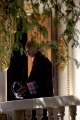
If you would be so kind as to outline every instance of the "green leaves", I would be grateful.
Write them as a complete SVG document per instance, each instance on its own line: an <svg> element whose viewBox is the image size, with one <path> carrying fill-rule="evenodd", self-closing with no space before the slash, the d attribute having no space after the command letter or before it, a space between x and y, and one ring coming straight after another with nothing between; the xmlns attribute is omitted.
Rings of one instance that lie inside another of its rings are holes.
<svg viewBox="0 0 80 120"><path fill-rule="evenodd" d="M50 17L51 13L52 13L52 9L51 8L45 9L45 7L43 13L46 17Z"/></svg>
<svg viewBox="0 0 80 120"><path fill-rule="evenodd" d="M61 4L59 2L57 5L57 3L54 5L55 15L59 15L59 13L61 9Z"/></svg>
<svg viewBox="0 0 80 120"><path fill-rule="evenodd" d="M19 39L22 40L22 32L21 31L17 31L16 34L16 41L19 41Z"/></svg>
<svg viewBox="0 0 80 120"><path fill-rule="evenodd" d="M80 61L79 61L76 59L69 56L67 56L68 58L73 60L77 68L79 68L80 66Z"/></svg>
<svg viewBox="0 0 80 120"><path fill-rule="evenodd" d="M14 52L15 51L18 51L19 49L19 44L16 42L13 47Z"/></svg>
<svg viewBox="0 0 80 120"><path fill-rule="evenodd" d="M66 28L69 30L75 27L75 21L72 19L68 19L67 23Z"/></svg>
<svg viewBox="0 0 80 120"><path fill-rule="evenodd" d="M50 47L52 48L54 54L56 55L57 50L58 48L58 44L56 40L52 40Z"/></svg>
<svg viewBox="0 0 80 120"><path fill-rule="evenodd" d="M72 12L72 10L65 10L66 14L66 16L69 16Z"/></svg>
<svg viewBox="0 0 80 120"><path fill-rule="evenodd" d="M44 4L48 2L48 0L39 0L41 1L39 2Z"/></svg>
<svg viewBox="0 0 80 120"><path fill-rule="evenodd" d="M48 31L47 30L44 26L39 25L38 29L43 36L47 39L48 35Z"/></svg>
<svg viewBox="0 0 80 120"><path fill-rule="evenodd" d="M61 25L60 20L56 17L54 18L53 19L53 23L55 28L62 26Z"/></svg>
<svg viewBox="0 0 80 120"><path fill-rule="evenodd" d="M73 46L77 46L79 45L78 38L79 40L78 34L80 34L80 31L77 29L75 29L76 24L80 19L80 7L75 4L73 0L40 0L40 2L37 0L36 0L35 4L33 0L25 0L28 2L32 5L33 13L29 16L28 16L23 7L24 5L24 0L5 0L0 3L0 16L1 14L0 24L1 28L0 29L0 33L5 33L5 35L2 40L5 41L6 41L6 37L5 37L8 33L5 26L5 21L7 20L7 16L10 16L15 17L17 25L17 30L16 34L15 43L13 49L17 51L20 50L20 54L23 55L25 53L26 55L25 51L22 46L19 42L19 40L22 40L22 33L28 33L30 31L34 32L33 31L36 27L40 34L41 34L45 37L46 41L42 41L40 45L39 46L36 42L36 47L41 49L43 52L50 48L54 49L53 50L53 53L56 54L56 51L58 48L57 42L54 40L50 43L48 39L48 32L47 28L40 24L43 23L46 19L48 16L49 18L52 13L52 11L54 15L52 19L53 23L53 27L58 28L62 26L63 26L63 24L67 24L64 26L66 26L65 30L63 32L67 39L68 44L72 39L73 41ZM43 18L40 17L39 10L39 5L42 4L43 4ZM37 32L34 36L32 33L31 38L31 39L33 38L35 40L37 38L38 34ZM65 11L64 6L68 8ZM78 63L76 62L78 61L74 60L76 64ZM62 25L61 23L62 22Z"/></svg>
<svg viewBox="0 0 80 120"><path fill-rule="evenodd" d="M65 5L69 8L75 7L75 4L73 0L65 0Z"/></svg>
<svg viewBox="0 0 80 120"><path fill-rule="evenodd" d="M24 55L23 54L27 55L25 50L20 42L15 42L13 46L12 45L12 50L15 51L20 51L20 55Z"/></svg>
<svg viewBox="0 0 80 120"><path fill-rule="evenodd" d="M1 4L0 5L0 14L2 14L3 10L3 8Z"/></svg>
<svg viewBox="0 0 80 120"><path fill-rule="evenodd" d="M75 29L76 21L73 19L68 19L66 25L66 29L64 31L64 36L65 34L67 36L67 40L68 44L71 40L75 40L76 33L79 32ZM78 37L77 36L77 38L78 38ZM77 40L77 39L76 38L76 40Z"/></svg>
<svg viewBox="0 0 80 120"><path fill-rule="evenodd" d="M80 63L77 59L73 59L78 69L80 67Z"/></svg>

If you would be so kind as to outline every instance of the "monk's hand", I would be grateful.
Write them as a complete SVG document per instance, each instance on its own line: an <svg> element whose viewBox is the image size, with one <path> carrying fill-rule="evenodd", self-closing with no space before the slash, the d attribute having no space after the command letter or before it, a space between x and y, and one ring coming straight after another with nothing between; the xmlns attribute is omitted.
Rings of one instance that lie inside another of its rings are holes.
<svg viewBox="0 0 80 120"><path fill-rule="evenodd" d="M19 93L24 94L25 93L27 89L26 85L24 85L19 83L17 84L21 87L16 91Z"/></svg>

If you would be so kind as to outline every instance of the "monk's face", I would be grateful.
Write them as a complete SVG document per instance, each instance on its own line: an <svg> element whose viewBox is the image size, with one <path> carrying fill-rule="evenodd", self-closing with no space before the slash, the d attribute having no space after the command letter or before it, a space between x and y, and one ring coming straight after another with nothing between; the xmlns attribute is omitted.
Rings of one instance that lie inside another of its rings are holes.
<svg viewBox="0 0 80 120"><path fill-rule="evenodd" d="M27 55L29 55L31 57L35 57L35 56L37 52L36 48L34 47L36 46L30 45L26 45L26 47L25 47Z"/></svg>

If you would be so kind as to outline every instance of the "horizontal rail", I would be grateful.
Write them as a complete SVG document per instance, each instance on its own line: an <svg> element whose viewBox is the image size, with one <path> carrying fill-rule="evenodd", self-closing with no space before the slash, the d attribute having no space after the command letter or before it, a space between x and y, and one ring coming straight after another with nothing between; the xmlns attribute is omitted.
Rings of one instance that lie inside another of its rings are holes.
<svg viewBox="0 0 80 120"><path fill-rule="evenodd" d="M34 108L32 109L39 108L54 107L55 108L61 106L69 106L74 105L79 106L80 104L80 99L76 96L54 96L56 97L51 97L39 98L31 99L17 100L12 101L0 102L0 110L2 110L2 112L5 112L17 110L22 110L29 109Z"/></svg>

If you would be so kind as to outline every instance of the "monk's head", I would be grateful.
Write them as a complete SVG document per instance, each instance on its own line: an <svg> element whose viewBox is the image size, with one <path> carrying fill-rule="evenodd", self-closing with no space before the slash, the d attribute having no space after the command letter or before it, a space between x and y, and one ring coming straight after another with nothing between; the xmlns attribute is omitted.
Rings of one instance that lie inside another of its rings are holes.
<svg viewBox="0 0 80 120"><path fill-rule="evenodd" d="M36 53L37 55L38 49L36 47L35 43L32 41L30 41L26 43L25 48L27 55L29 55L31 57L35 57Z"/></svg>

